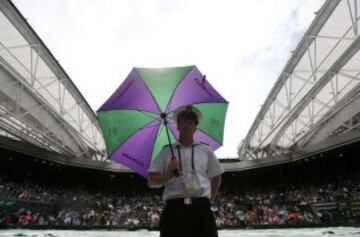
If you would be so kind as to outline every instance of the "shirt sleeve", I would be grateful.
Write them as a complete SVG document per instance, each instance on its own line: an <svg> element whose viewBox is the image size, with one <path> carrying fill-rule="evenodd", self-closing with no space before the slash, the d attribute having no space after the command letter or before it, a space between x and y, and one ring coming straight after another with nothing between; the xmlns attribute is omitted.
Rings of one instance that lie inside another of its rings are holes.
<svg viewBox="0 0 360 237"><path fill-rule="evenodd" d="M210 178L217 176L225 172L224 171L224 170L216 156L213 151L209 148L208 149L208 160L207 169L207 173Z"/></svg>
<svg viewBox="0 0 360 237"><path fill-rule="evenodd" d="M153 172L158 172L162 173L165 172L166 164L166 159L165 161L166 153L166 148L163 148L158 155L155 160L152 161L148 170L148 173Z"/></svg>

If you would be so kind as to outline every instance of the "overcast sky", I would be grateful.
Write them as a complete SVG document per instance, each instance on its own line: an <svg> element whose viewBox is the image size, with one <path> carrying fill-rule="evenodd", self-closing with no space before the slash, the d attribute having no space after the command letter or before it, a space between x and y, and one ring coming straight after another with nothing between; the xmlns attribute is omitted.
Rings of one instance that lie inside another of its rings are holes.
<svg viewBox="0 0 360 237"><path fill-rule="evenodd" d="M237 146L247 133L269 92L301 38L315 16L314 12L318 11L325 0L170 0L13 0L14 3L60 63L93 109L97 110L122 82L133 67L166 67L190 65L197 65L201 72L207 75L207 80L230 102L228 110L225 131L224 146L215 152L220 157L236 157Z"/></svg>

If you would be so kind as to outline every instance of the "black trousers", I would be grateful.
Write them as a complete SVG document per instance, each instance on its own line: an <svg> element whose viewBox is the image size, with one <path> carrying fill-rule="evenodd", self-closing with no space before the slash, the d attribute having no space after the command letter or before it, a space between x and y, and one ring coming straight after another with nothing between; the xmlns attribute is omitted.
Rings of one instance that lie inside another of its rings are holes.
<svg viewBox="0 0 360 237"><path fill-rule="evenodd" d="M197 203L190 205L186 205L179 201L180 202L167 203L161 215L160 224L160 237L218 237L217 229L216 227L214 215L210 208L210 202L205 202Z"/></svg>

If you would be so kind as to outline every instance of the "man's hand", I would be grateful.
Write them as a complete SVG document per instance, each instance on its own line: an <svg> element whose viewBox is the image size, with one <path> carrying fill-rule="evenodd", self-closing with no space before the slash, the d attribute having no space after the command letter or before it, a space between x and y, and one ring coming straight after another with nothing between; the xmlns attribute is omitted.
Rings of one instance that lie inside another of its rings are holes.
<svg viewBox="0 0 360 237"><path fill-rule="evenodd" d="M162 186L167 182L173 177L175 172L179 169L179 162L177 158L172 158L169 163L165 172L164 173L154 172L150 172L148 178L148 186L151 187L157 188Z"/></svg>
<svg viewBox="0 0 360 237"><path fill-rule="evenodd" d="M176 177L175 173L177 172L178 174L179 170L179 160L177 158L173 157L170 161L167 169L167 175L171 178L175 175Z"/></svg>
<svg viewBox="0 0 360 237"><path fill-rule="evenodd" d="M220 187L222 179L221 175L217 175L219 176L212 177L210 180L211 184L211 200L214 200L217 193Z"/></svg>

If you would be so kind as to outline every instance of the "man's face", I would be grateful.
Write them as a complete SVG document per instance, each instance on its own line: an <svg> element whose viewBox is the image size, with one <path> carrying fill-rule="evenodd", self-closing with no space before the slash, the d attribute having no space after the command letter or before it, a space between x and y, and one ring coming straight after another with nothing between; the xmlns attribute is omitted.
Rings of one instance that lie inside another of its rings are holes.
<svg viewBox="0 0 360 237"><path fill-rule="evenodd" d="M196 129L196 125L195 121L190 118L185 118L187 117L180 119L177 125L177 129L179 130L180 134L185 135L193 135L195 133Z"/></svg>

